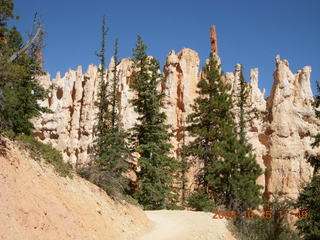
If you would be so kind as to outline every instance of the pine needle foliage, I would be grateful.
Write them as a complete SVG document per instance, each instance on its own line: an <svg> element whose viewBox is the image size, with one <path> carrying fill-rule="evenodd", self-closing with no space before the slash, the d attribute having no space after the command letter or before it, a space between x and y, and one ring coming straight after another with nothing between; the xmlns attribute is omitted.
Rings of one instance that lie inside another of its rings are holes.
<svg viewBox="0 0 320 240"><path fill-rule="evenodd" d="M1 0L0 15L0 64L1 68L0 73L0 131L12 131L16 134L25 134L30 135L34 127L30 120L31 118L39 116L43 112L48 112L47 108L41 107L38 103L39 100L44 100L46 96L46 92L42 86L41 87L35 78L43 73L40 68L33 53L24 53L12 62L8 63L10 57L21 49L23 45L23 40L21 35L15 26L8 28L8 21L14 17L13 11L14 3L10 0Z"/></svg>
<svg viewBox="0 0 320 240"><path fill-rule="evenodd" d="M99 151L95 161L102 169L110 172L110 176L114 176L122 185L124 189L128 190L129 179L123 175L128 171L133 168L132 164L130 163L132 160L132 156L126 140L128 136L128 133L122 129L120 120L119 111L120 107L118 70L117 68L119 64L118 59L118 40L115 41L114 62L114 66L112 70L112 76L109 88L107 90L103 84L101 87L100 91L107 91L103 94L100 94L102 100L105 96L105 101L101 108L105 111L100 125L102 128L97 142Z"/></svg>
<svg viewBox="0 0 320 240"><path fill-rule="evenodd" d="M110 78L106 75L105 60L105 44L107 31L106 24L106 20L104 15L102 22L102 40L100 53L96 54L100 59L100 65L99 69L100 79L100 85L98 97L96 104L99 110L97 116L96 135L94 158L94 165L84 168L78 170L78 173L82 176L105 190L111 196L120 199L124 197L124 195L129 193L129 180L126 174L130 169L133 169L132 158L131 152L128 146L127 141L128 133L122 129L119 115L120 101L118 70L119 61L118 60L118 40L115 41L114 57L113 55L114 63Z"/></svg>
<svg viewBox="0 0 320 240"><path fill-rule="evenodd" d="M137 97L131 102L139 116L137 122L131 130L132 132L133 147L135 152L139 153L138 164L140 170L137 174L138 178L139 190L133 195L145 209L160 209L169 208L173 206L177 200L177 196L173 192L172 184L173 182L173 175L176 171L179 163L174 158L169 156L172 146L169 141L172 135L168 133L170 126L166 124L166 116L161 107L161 103L165 96L164 93L160 93L157 88L164 79L159 70L159 62L155 59L147 56L146 50L147 48L140 36L138 36L135 49L133 50L134 62L134 69L136 70L132 76L131 88Z"/></svg>
<svg viewBox="0 0 320 240"><path fill-rule="evenodd" d="M304 185L298 198L296 203L296 207L308 214L307 218L301 218L296 222L296 226L299 231L300 236L304 239L309 240L313 240L320 239L320 177L319 173L320 165L320 158L319 154L306 154L307 158L307 161L311 164L314 169L313 175L310 182ZM320 89L319 82L317 82L317 88L318 94L314 100L314 107L315 113L317 118L320 119L319 107L320 105ZM310 147L314 148L318 148L320 145L320 132L314 136L312 136L314 140Z"/></svg>
<svg viewBox="0 0 320 240"><path fill-rule="evenodd" d="M253 151L252 145L248 141L246 135L246 128L249 122L253 120L258 115L256 110L250 106L248 101L249 93L246 81L245 82L242 65L241 67L240 74L239 91L239 95L235 104L238 106L239 114L239 122L237 127L239 146L237 154L238 158L238 163L240 167L239 172L236 177L238 182L241 183L238 188L242 189L237 191L236 197L238 204L237 208L242 211L247 210L253 207L257 207L261 202L260 196L260 191L263 187L255 183L257 179L263 172L256 160L256 157Z"/></svg>
<svg viewBox="0 0 320 240"><path fill-rule="evenodd" d="M300 235L303 239L308 240L313 240L320 239L320 181L320 175L314 175L309 183L304 186L297 200L296 207L300 209L300 211L305 211L308 217L299 219L295 224L298 230Z"/></svg>
<svg viewBox="0 0 320 240"><path fill-rule="evenodd" d="M318 174L319 173L320 165L320 154L306 154L307 160L313 167L314 169L314 175ZM319 109L320 105L320 95L318 94L314 99L313 105L314 107L315 114L318 119L320 119L320 113ZM314 136L310 136L313 138L313 141L311 145L312 148L319 148L320 144L320 133L318 133ZM320 93L320 84L317 80L316 84L317 88L317 92Z"/></svg>
<svg viewBox="0 0 320 240"><path fill-rule="evenodd" d="M107 93L108 83L106 80L105 62L105 57L106 47L105 49L107 31L106 24L106 18L107 17L103 16L102 23L102 35L101 48L100 53L96 53L96 56L100 58L100 64L98 70L98 72L100 76L99 86L98 101L97 100L96 104L98 107L98 113L97 117L98 121L97 126L95 126L96 136L100 137L104 135L106 129L105 126L105 120L107 113L109 105L109 102L107 98ZM99 150L98 151L98 155L100 155ZM100 146L98 143L98 147Z"/></svg>
<svg viewBox="0 0 320 240"><path fill-rule="evenodd" d="M194 111L187 118L188 125L187 129L194 140L190 143L186 149L187 154L203 164L203 168L198 177L198 184L205 190L209 197L214 199L216 204L223 205L229 210L241 208L245 209L255 207L260 203L259 194L259 187L255 183L257 177L261 174L261 170L255 161L250 145L246 144L244 136L238 134L232 111L233 107L233 101L230 92L230 85L221 81L221 67L217 61L217 56L211 54L209 61L203 68L202 73L202 77L197 85L199 97L196 98L192 107Z"/></svg>

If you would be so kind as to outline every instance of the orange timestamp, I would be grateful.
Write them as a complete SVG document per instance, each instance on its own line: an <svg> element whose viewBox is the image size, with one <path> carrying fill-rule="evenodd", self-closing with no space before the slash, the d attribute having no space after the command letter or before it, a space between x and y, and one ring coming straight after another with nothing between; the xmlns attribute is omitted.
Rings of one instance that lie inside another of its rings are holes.
<svg viewBox="0 0 320 240"><path fill-rule="evenodd" d="M271 219L275 217L276 215L281 218L286 217L290 215L294 215L295 216L299 219L305 219L309 216L306 210L279 210L276 212L269 210L249 210L240 212L235 210L230 210L232 211L226 210L215 210L211 212L213 213L212 219L235 219L240 217L246 219Z"/></svg>

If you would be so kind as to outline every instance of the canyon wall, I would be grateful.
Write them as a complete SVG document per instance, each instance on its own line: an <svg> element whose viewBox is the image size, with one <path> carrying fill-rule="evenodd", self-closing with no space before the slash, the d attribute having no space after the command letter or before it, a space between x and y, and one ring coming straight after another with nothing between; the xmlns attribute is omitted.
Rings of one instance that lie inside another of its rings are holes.
<svg viewBox="0 0 320 240"><path fill-rule="evenodd" d="M264 91L260 91L258 84L258 69L252 69L250 73L249 92L249 104L257 110L259 116L247 125L247 133L248 139L253 146L258 162L265 172L257 181L264 187L264 197L270 197L272 193L278 192L292 198L297 196L300 184L308 180L312 172L312 168L306 163L304 152L311 152L316 150L310 148L311 139L308 135L309 132L314 133L319 130L320 123L315 117L311 102L313 98L310 85L310 67L305 67L296 74L291 73L288 61L276 57L276 69L274 73L274 82L270 96L265 100ZM51 80L49 75L42 76L39 80L43 86L49 89L48 99L41 103L52 111L34 120L36 129L35 134L41 141L49 143L62 152L64 160L75 166L86 164L90 161L90 156L94 139L94 127L96 123L97 108L95 104L99 87L98 67L90 65L86 73L83 73L80 66L76 71L70 69L62 78L59 72L56 77ZM174 146L173 155L179 159L179 151L182 145L190 141L185 130L186 116L192 111L190 106L197 95L196 86L199 79L199 56L195 51L186 48L177 54L172 50L167 57L163 72L166 82L158 88L167 94L164 103L164 110L167 114L169 123L174 136L171 141ZM123 59L118 66L119 85L121 96L121 104L120 111L123 127L127 129L133 126L137 117L129 101L135 96L130 90L130 77L133 71L132 59ZM237 85L240 75L240 65L236 65L235 71L231 73L226 73L224 79L232 85L233 94L237 93ZM193 165L187 175L188 179L188 189L193 189L195 175L200 166ZM106 71L106 78L111 79L112 73L113 59Z"/></svg>

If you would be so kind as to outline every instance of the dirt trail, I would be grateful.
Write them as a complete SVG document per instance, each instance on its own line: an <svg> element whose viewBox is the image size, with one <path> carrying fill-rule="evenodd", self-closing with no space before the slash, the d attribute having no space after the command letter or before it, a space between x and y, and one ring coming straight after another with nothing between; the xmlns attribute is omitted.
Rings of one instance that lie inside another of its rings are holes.
<svg viewBox="0 0 320 240"><path fill-rule="evenodd" d="M145 211L146 215L154 222L154 226L149 232L142 236L139 240L235 240L230 233L226 227L227 221L218 219L212 219L212 214L203 212L183 211L179 211L162 210L158 211Z"/></svg>

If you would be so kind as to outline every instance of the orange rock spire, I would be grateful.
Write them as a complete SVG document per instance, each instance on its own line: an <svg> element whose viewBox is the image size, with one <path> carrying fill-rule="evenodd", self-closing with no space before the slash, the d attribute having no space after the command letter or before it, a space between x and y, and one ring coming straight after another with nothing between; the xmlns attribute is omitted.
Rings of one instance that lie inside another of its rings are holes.
<svg viewBox="0 0 320 240"><path fill-rule="evenodd" d="M211 25L210 30L210 35L211 49L212 53L216 53L218 56L218 47L217 42L216 29L214 25Z"/></svg>

